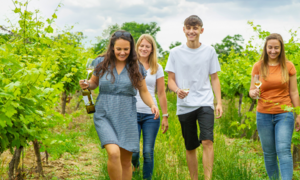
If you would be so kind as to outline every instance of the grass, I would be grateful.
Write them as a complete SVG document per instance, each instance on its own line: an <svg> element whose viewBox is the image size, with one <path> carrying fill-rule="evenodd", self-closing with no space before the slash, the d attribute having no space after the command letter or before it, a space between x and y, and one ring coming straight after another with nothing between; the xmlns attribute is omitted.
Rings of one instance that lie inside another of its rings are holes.
<svg viewBox="0 0 300 180"><path fill-rule="evenodd" d="M47 179L88 179L109 180L107 169L107 154L105 150L100 147L100 142L96 131L94 125L92 116L86 114L83 104L81 104L80 110L76 111L72 108L76 105L75 101L68 106L70 113L74 112L74 118L70 125L65 127L57 127L54 133L50 134L51 139L57 140L52 146L47 147L50 157L50 162L53 166L45 170ZM236 115L231 113L235 110L224 111L224 119L223 117L215 122L214 148L215 160L214 158L213 180L261 180L268 179L266 174L261 147L259 142L246 139L239 139L232 138L231 134L239 129L230 130L230 122ZM186 159L184 141L182 137L180 124L176 115L176 97L174 93L167 93L169 120L169 130L164 134L159 130L155 146L155 151L154 156L155 160L153 180L182 180L189 179L189 174ZM202 145L197 150L199 179L204 179L202 160ZM7 163L4 163L6 157L0 157L0 179L7 171ZM141 165L139 173L133 176L133 180L142 180L143 159L141 154L140 163ZM27 179L37 179L37 175L28 173ZM300 178L300 173L294 170L294 180ZM30 146L27 155L31 151ZM139 150L142 152L142 145Z"/></svg>
<svg viewBox="0 0 300 180"><path fill-rule="evenodd" d="M181 129L176 113L176 97L172 92L167 94L168 103L169 123L169 129L166 134L162 134L161 129L159 132L156 140L155 151L155 165L152 180L158 180L189 179L189 174L186 161L184 141L181 134ZM249 140L234 140L229 146L226 142L227 137L220 133L220 129L216 124L215 135L215 140L214 147L215 157L213 173L213 179L220 180L233 180L237 179L239 180L243 179L247 180L258 179L265 179L266 175L260 172L264 172L264 166L258 165L256 160L262 159L262 157L254 151L250 153L251 147L246 145L246 149L242 149L243 144L249 144ZM99 179L109 179L106 169L107 156L106 156L105 150L99 150L103 152L104 160L99 161ZM198 157L199 179L204 179L202 163L202 147L200 146L197 151ZM87 137L93 139L94 142L99 142L99 140L93 125L91 125L86 133ZM140 162L141 160L141 165L139 173L133 176L134 180L142 179L142 170L143 160L141 155ZM141 150L142 152L142 145Z"/></svg>
<svg viewBox="0 0 300 180"><path fill-rule="evenodd" d="M69 132L71 133L67 133L57 134L56 133L49 135L52 136L51 139L56 139L56 142L46 148L48 152L51 156L51 159L49 160L56 160L60 158L64 153L68 153L71 155L78 154L80 148L78 145L78 140L76 140L80 137L81 133L75 132ZM70 158L69 154L68 156L67 154L65 158Z"/></svg>

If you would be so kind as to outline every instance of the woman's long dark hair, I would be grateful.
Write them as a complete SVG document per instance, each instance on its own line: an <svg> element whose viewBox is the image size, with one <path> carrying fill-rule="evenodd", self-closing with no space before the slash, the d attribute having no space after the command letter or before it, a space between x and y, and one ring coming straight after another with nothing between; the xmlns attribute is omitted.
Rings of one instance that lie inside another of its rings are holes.
<svg viewBox="0 0 300 180"><path fill-rule="evenodd" d="M122 35L117 37L115 34L116 32L129 33L127 32L122 30L118 30L111 36L109 44L107 51L104 55L99 55L104 57L103 61L97 65L95 69L96 73L99 77L100 79L107 71L106 79L109 72L110 73L112 78L110 82L114 83L115 79L113 72L115 65L116 58L114 52L114 47L115 43L118 39L122 39L130 42L130 53L127 59L126 60L126 64L128 64L128 67L125 66L125 67L129 73L129 76L132 84L136 89L140 87L140 82L143 78L142 74L140 72L139 67L139 63L135 49L134 40L132 36L128 37L123 34Z"/></svg>

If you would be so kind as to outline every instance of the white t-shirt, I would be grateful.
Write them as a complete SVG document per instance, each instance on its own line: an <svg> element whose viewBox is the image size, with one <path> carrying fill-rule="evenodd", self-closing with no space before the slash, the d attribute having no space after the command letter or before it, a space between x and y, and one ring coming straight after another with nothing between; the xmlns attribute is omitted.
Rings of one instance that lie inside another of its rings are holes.
<svg viewBox="0 0 300 180"><path fill-rule="evenodd" d="M157 102L155 96L155 94L156 80L162 77L164 77L164 72L162 66L159 64L158 63L159 66L157 71L156 74L151 75L151 71L150 67L147 71L146 82L148 90L150 93L152 97L154 102L156 105L157 107ZM137 101L136 105L137 109L138 114L139 113L152 114L151 109L144 103L139 94L139 91L137 91L137 95L135 96Z"/></svg>
<svg viewBox="0 0 300 180"><path fill-rule="evenodd" d="M175 79L176 83L179 88L183 88L182 85L184 80L190 81L190 88L189 93L187 97L187 102L184 102L184 100L177 97L177 115L185 114L193 111L197 109L202 106L209 106L214 110L214 106L213 102L214 98L210 81L209 75L220 71L220 67L216 52L214 48L210 46L203 44L197 49L191 49L185 44L173 48L170 52L169 57L165 70L167 72L171 72L175 73Z"/></svg>

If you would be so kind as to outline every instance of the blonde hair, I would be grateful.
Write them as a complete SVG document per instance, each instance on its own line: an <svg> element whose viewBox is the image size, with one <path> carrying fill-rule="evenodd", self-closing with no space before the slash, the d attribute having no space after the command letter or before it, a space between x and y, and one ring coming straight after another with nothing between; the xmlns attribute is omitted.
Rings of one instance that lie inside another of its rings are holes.
<svg viewBox="0 0 300 180"><path fill-rule="evenodd" d="M151 71L151 75L156 74L157 70L158 70L157 55L157 48L156 43L154 39L151 35L147 34L142 34L139 38L136 44L136 47L135 47L137 54L138 59L140 59L140 56L138 52L138 48L140 45L142 41L143 40L145 39L147 41L152 45L152 51L149 56L149 63Z"/></svg>
<svg viewBox="0 0 300 180"><path fill-rule="evenodd" d="M279 41L281 46L281 50L279 55L278 57L278 61L280 65L282 77L282 83L288 82L289 80L289 74L287 68L286 62L288 61L286 58L284 46L284 43L281 35L276 33L271 33L266 39L263 50L260 60L262 61L260 71L261 75L265 80L267 77L267 75L269 71L268 59L269 60L267 52L267 42L270 40L274 39Z"/></svg>

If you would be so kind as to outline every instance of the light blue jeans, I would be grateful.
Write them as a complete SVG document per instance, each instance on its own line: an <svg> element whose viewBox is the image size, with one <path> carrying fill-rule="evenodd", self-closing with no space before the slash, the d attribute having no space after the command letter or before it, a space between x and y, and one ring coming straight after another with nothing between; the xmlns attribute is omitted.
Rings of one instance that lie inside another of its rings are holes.
<svg viewBox="0 0 300 180"><path fill-rule="evenodd" d="M268 175L270 179L279 179L279 172L277 158L278 156L279 161L281 177L282 180L292 180L293 172L293 161L291 151L291 142L294 126L294 117L292 112L283 113L277 114L266 114L257 112L257 117L256 115L257 123L257 128L259 135L263 151L266 170Z"/></svg>
<svg viewBox="0 0 300 180"><path fill-rule="evenodd" d="M141 132L142 130L143 134L143 156L144 160L143 171L143 179L151 180L153 172L154 164L154 149L156 137L160 126L160 118L154 120L154 114L137 113L139 136L140 138ZM140 153L133 153L132 158L132 163L135 168L139 167L140 163L139 161Z"/></svg>

